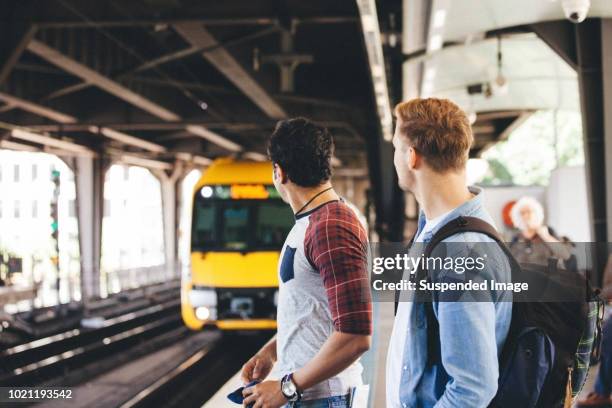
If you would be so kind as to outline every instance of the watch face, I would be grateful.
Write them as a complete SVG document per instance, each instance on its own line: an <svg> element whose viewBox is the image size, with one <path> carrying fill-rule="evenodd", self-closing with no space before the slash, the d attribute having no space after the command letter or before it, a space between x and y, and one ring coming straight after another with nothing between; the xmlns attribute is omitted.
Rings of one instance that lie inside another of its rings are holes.
<svg viewBox="0 0 612 408"><path fill-rule="evenodd" d="M296 388L295 384L291 381L287 381L282 384L282 391L285 396L289 397L293 396L296 392Z"/></svg>

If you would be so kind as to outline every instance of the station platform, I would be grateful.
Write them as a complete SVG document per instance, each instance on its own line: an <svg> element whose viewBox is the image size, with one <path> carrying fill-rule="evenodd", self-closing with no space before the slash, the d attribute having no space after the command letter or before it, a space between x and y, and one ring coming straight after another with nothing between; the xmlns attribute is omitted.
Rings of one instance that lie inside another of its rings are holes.
<svg viewBox="0 0 612 408"><path fill-rule="evenodd" d="M373 335L372 347L361 359L364 369L363 379L365 384L369 384L369 390L368 407L385 407L385 368L386 356L394 318L393 307L393 303L387 302L375 303L373 312L376 320L376 329ZM238 406L227 399L227 395L239 387L243 385L240 376L240 372L236 372L201 408L212 408L225 407L229 408ZM366 408L357 406L353 408ZM268 379L276 379L272 377Z"/></svg>

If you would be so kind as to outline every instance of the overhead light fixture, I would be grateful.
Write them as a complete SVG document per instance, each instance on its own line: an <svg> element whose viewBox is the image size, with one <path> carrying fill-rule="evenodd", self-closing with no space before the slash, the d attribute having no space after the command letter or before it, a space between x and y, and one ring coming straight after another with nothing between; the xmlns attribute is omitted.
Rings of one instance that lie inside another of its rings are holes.
<svg viewBox="0 0 612 408"><path fill-rule="evenodd" d="M170 170L173 168L172 164L165 162L149 159L134 156L126 155L122 155L119 160L125 164L153 169L162 170Z"/></svg>
<svg viewBox="0 0 612 408"><path fill-rule="evenodd" d="M106 127L90 126L89 131L96 134L99 133L109 138L132 146L139 147L145 150L158 153L164 153L167 149L160 145L135 137Z"/></svg>
<svg viewBox="0 0 612 408"><path fill-rule="evenodd" d="M85 155L91 155L95 153L87 147L77 144L58 139L45 135L38 134L24 129L17 128L11 130L11 136L15 138L32 142L76 153L81 153Z"/></svg>
<svg viewBox="0 0 612 408"><path fill-rule="evenodd" d="M493 83L493 91L495 95L498 95L502 96L508 94L509 90L509 87L508 82L505 76L501 73L500 72Z"/></svg>
<svg viewBox="0 0 612 408"><path fill-rule="evenodd" d="M503 58L502 49L501 36L497 36L497 75L495 79L492 84L493 89L492 90L494 94L499 95L506 95L508 92L508 82L506 78L503 74Z"/></svg>
<svg viewBox="0 0 612 408"><path fill-rule="evenodd" d="M384 57L382 47L381 35L379 26L375 0L357 0L362 26L363 33L370 70L376 96L376 104L381 127L384 140L391 141L393 132L392 122L386 118L391 117L391 109L384 65Z"/></svg>
<svg viewBox="0 0 612 408"><path fill-rule="evenodd" d="M198 125L189 125L185 128L188 132L203 138L226 149L227 150L236 152L242 150L241 146L218 134L209 130L202 126Z"/></svg>

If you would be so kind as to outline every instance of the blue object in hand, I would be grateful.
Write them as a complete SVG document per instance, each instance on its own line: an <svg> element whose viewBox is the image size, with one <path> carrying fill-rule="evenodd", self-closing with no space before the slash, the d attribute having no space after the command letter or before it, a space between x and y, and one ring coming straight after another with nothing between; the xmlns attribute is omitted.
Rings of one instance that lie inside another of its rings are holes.
<svg viewBox="0 0 612 408"><path fill-rule="evenodd" d="M242 387L239 388L231 393L227 395L227 398L234 403L242 405L243 403L244 398L242 393L244 389L255 385L259 383L261 381L255 380ZM254 405L252 404L251 404L247 407L251 407Z"/></svg>

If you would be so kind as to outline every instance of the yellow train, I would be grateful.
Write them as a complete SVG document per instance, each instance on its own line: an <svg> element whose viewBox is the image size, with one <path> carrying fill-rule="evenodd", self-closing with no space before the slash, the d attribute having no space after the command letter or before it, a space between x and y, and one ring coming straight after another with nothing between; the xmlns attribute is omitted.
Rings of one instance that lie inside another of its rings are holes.
<svg viewBox="0 0 612 408"><path fill-rule="evenodd" d="M288 204L284 203L272 183L272 165L268 162L244 161L226 158L214 161L205 171L195 187L193 197L190 267L187 273L183 275L181 291L181 311L184 322L191 329L198 330L207 325L214 325L223 330L260 330L276 328L276 310L278 294L277 264L284 239L294 223L293 214Z"/></svg>

